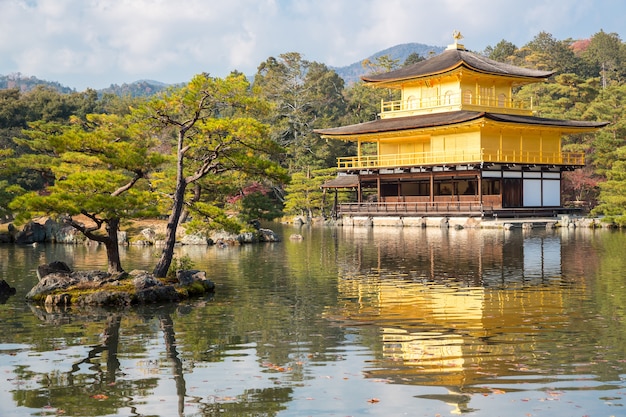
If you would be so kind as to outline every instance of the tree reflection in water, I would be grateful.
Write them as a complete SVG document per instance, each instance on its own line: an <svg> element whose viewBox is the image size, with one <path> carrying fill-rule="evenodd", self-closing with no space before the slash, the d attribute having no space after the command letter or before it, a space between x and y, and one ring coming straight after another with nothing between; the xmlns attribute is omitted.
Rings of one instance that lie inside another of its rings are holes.
<svg viewBox="0 0 626 417"><path fill-rule="evenodd" d="M622 396L626 350L624 304L625 234L602 231L505 231L344 228L302 228L303 240L235 248L180 248L219 285L214 297L173 306L156 306L115 311L93 309L57 311L25 307L13 297L0 310L0 368L8 384L0 389L0 414L15 417L25 414L105 415L200 416L400 415L408 410L422 410L424 415L459 413L496 416L513 403L521 415L576 415L578 409L589 415L615 415ZM69 250L58 248L0 248L0 259L26 258L25 266L42 257L42 251ZM91 260L99 253L92 248L71 247L73 258ZM19 292L26 293L28 285L16 282Z"/></svg>

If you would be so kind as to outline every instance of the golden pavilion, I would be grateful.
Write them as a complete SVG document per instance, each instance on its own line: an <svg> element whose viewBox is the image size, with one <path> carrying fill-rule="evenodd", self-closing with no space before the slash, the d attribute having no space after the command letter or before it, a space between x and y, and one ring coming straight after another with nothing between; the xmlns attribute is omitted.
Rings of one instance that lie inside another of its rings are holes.
<svg viewBox="0 0 626 417"><path fill-rule="evenodd" d="M339 215L495 216L540 215L555 215L566 211L561 202L562 173L582 167L585 163L584 153L562 152L562 136L569 134L592 132L609 123L551 119L534 116L532 102L516 99L513 91L522 85L544 81L555 73L519 67L495 61L468 51L459 42L461 35L455 32L455 42L442 53L426 60L390 72L363 76L362 81L374 87L399 90L402 97L397 101L382 101L379 117L373 121L334 128L315 130L324 138L356 142L358 155L338 158L338 177L323 185L325 189L351 188L356 190L356 202L335 207Z"/></svg>

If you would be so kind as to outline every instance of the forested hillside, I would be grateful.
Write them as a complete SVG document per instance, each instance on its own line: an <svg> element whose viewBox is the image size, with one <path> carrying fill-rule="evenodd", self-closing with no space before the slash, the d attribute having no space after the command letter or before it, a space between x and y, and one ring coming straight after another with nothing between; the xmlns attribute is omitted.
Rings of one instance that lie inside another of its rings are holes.
<svg viewBox="0 0 626 417"><path fill-rule="evenodd" d="M362 60L347 66L341 67L331 67L344 81L348 85L359 81L361 76L366 74L368 71L367 67L363 65L364 61L376 62L381 57L387 57L392 60L396 60L403 64L412 54L416 54L424 58L426 58L432 55L441 53L446 48L438 46L432 46L419 43L409 43L407 44L401 44L378 52Z"/></svg>
<svg viewBox="0 0 626 417"><path fill-rule="evenodd" d="M5 89L15 89L23 92L27 92L33 90L38 87L45 87L53 89L59 92L68 94L77 92L71 88L54 81L41 80L34 76L26 76L19 74L0 75L0 90ZM103 89L97 90L98 95L102 95L113 94L118 96L139 97L148 97L157 93L167 88L167 84L158 81L148 80L140 80L128 84L124 82L122 85L112 84L108 87Z"/></svg>
<svg viewBox="0 0 626 417"><path fill-rule="evenodd" d="M178 191L183 201L179 218L199 220L196 227L244 228L250 220L275 218L283 214L327 215L332 202L324 199L319 185L336 174L336 157L357 154L352 143L322 140L313 130L374 120L380 110L380 101L397 99L398 91L373 89L322 63L307 60L295 51L261 61L253 77L235 72L221 80L202 73L183 85L165 91L159 83L145 82L141 91L154 90L151 94L133 93L129 86L113 87L108 91L61 92L57 89L39 85L31 90L9 85L0 90L0 212L9 219L17 213L23 219L42 213L61 215L65 211L86 210L83 195L100 191L115 198L133 188L136 196L126 200L127 211L111 210L101 199L98 216L114 213L122 219L169 214ZM626 46L617 34L599 32L586 41L558 40L543 31L525 45L515 45L503 39L481 52L490 58L520 66L557 71L548 82L525 86L515 93L522 97L531 98L538 115L552 118L608 121L612 123L597 134L570 135L563 140L564 150L586 152L587 167L569 174L566 179L565 202L581 206L618 224L626 226ZM383 72L416 62L441 51L428 46L422 54L393 51L381 52L352 67L351 72ZM114 167L119 182L110 181L106 188L88 174L102 173L102 167ZM188 186L181 187L174 180L178 174L189 180ZM111 198L110 205L120 205L119 200ZM112 129L113 119L119 130Z"/></svg>
<svg viewBox="0 0 626 417"><path fill-rule="evenodd" d="M344 67L331 67L344 81L347 85L359 81L361 76L368 72L368 67L363 65L363 61L375 61L380 57L384 56L403 63L412 53L424 57L442 52L445 48L417 43L409 43L397 45L375 53L367 58ZM114 94L119 96L142 97L148 97L161 91L171 85L153 80L138 80L130 83L112 84L106 88L96 90L99 95ZM0 89L18 89L25 92L33 89L38 86L45 86L50 87L62 93L76 92L72 88L64 86L57 82L39 79L34 76L26 76L19 74L0 75Z"/></svg>

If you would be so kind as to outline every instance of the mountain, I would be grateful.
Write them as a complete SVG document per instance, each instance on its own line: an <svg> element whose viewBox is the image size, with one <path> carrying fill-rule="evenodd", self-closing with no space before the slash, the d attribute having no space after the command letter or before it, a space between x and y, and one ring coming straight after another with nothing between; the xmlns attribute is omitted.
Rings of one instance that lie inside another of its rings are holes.
<svg viewBox="0 0 626 417"><path fill-rule="evenodd" d="M362 66L362 62L367 59L372 62L376 62L377 58L386 55L393 60L397 60L401 66L410 54L415 53L427 59L431 54L439 54L446 48L418 43L405 43L383 50L350 65L342 67L330 67L342 77L347 85L359 81L361 76L369 71ZM155 80L139 80L128 84L124 82L122 85L112 84L107 88L97 90L99 95L106 94L113 94L121 96L146 97L150 96L171 86ZM7 75L0 75L0 89L18 88L22 91L28 91L40 85L51 87L62 93L71 93L77 90L64 86L57 82L42 80L32 76L26 77L19 73Z"/></svg>
<svg viewBox="0 0 626 417"><path fill-rule="evenodd" d="M98 95L107 94L112 94L120 96L143 97L148 97L170 87L170 85L157 81L151 80L139 80L129 84L123 83L121 86L116 84L111 84L110 87L104 89L98 90Z"/></svg>
<svg viewBox="0 0 626 417"><path fill-rule="evenodd" d="M380 57L386 55L393 60L397 60L401 66L410 54L415 53L422 57L427 58L432 54L439 54L445 49L444 47L427 45L419 43L407 43L405 44L400 44L378 52L364 59L347 66L341 67L329 67L337 72L340 77L344 79L346 85L359 81L361 76L366 74L369 71L362 67L362 61L367 60L374 62Z"/></svg>
<svg viewBox="0 0 626 417"><path fill-rule="evenodd" d="M23 75L20 73L13 73L15 74L4 75L0 75L0 89L12 89L17 88L21 91L29 91L40 85L47 86L55 89L61 93L71 93L76 91L70 87L64 86L57 82L53 82L39 79L33 76L28 77Z"/></svg>
<svg viewBox="0 0 626 417"><path fill-rule="evenodd" d="M44 86L52 88L63 94L76 93L75 89L62 85L58 82L43 80L37 78L33 76L28 77L18 73L7 75L0 75L0 89L11 89L16 88L23 92L32 90L38 86ZM121 96L142 97L148 97L170 86L169 85L158 81L150 80L139 80L128 84L125 83L121 85L111 84L109 88L102 89L97 91L100 96L104 94L112 94Z"/></svg>

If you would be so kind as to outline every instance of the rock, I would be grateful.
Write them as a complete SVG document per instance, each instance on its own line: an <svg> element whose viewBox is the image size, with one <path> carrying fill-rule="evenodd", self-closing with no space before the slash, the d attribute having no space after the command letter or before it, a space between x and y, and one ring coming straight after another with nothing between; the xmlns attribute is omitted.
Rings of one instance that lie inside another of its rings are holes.
<svg viewBox="0 0 626 417"><path fill-rule="evenodd" d="M118 243L121 244L125 245L128 244L128 233L125 231L118 231L117 235L118 237Z"/></svg>
<svg viewBox="0 0 626 417"><path fill-rule="evenodd" d="M176 277L180 286L187 286L193 284L195 281L206 280L206 274L204 271L194 270L180 270L176 272Z"/></svg>
<svg viewBox="0 0 626 417"><path fill-rule="evenodd" d="M303 236L300 234L291 234L290 236L290 240L303 240Z"/></svg>
<svg viewBox="0 0 626 417"><path fill-rule="evenodd" d="M45 227L41 224L33 222L28 222L21 231L17 232L15 236L15 244L29 244L36 243L45 242L46 238L46 231Z"/></svg>
<svg viewBox="0 0 626 417"><path fill-rule="evenodd" d="M64 293L62 294L51 294L46 297L44 304L47 306L69 306L71 303L71 296L68 294Z"/></svg>
<svg viewBox="0 0 626 417"><path fill-rule="evenodd" d="M56 221L53 220L49 218L45 221L44 225L46 236L46 241L54 242L56 241L56 237L60 228L60 224Z"/></svg>
<svg viewBox="0 0 626 417"><path fill-rule="evenodd" d="M260 228L259 230L258 228L259 236L259 241L262 242L280 242L280 237L273 231L269 229Z"/></svg>
<svg viewBox="0 0 626 417"><path fill-rule="evenodd" d="M215 289L215 284L211 281L206 278L206 274L204 271L192 270L181 270L177 272L177 279L180 286L185 287L189 287L196 283L201 284L204 292L213 292Z"/></svg>
<svg viewBox="0 0 626 417"><path fill-rule="evenodd" d="M4 280L0 280L0 303L2 303L6 301L11 296L16 294L16 289L12 287L3 279Z"/></svg>
<svg viewBox="0 0 626 417"><path fill-rule="evenodd" d="M92 293L78 296L76 304L82 306L91 306L95 305L104 306L128 306L132 304L132 299L129 293L121 291L99 291Z"/></svg>
<svg viewBox="0 0 626 417"><path fill-rule="evenodd" d="M238 242L244 244L256 243L260 241L258 237L255 233L251 232L245 232L240 234L237 237Z"/></svg>
<svg viewBox="0 0 626 417"><path fill-rule="evenodd" d="M79 282L78 277L72 277L71 274L63 273L51 273L42 278L26 295L26 298L30 300L37 298L37 297L57 290L64 289Z"/></svg>
<svg viewBox="0 0 626 417"><path fill-rule="evenodd" d="M36 299L40 296L80 284L85 288L96 288L106 283L110 283L111 281L115 281L118 277L114 276L102 271L76 271L71 273L65 272L58 272L47 274L27 293L26 298L30 300Z"/></svg>
<svg viewBox="0 0 626 417"><path fill-rule="evenodd" d="M142 230L141 229L140 235L145 239L141 239L152 244L156 241L156 232L154 229L150 228L146 228Z"/></svg>
<svg viewBox="0 0 626 417"><path fill-rule="evenodd" d="M213 243L212 240L200 234L184 234L180 240L180 243L184 245L209 245Z"/></svg>
<svg viewBox="0 0 626 417"><path fill-rule="evenodd" d="M155 286L141 290L142 291L137 291L134 297L133 303L140 304L147 304L165 302L174 302L179 301L180 297L178 293L173 286L169 285L164 285L160 286Z"/></svg>
<svg viewBox="0 0 626 417"><path fill-rule="evenodd" d="M223 231L213 231L210 237L213 242L220 245L227 245L225 246L237 244L239 243L237 235Z"/></svg>
<svg viewBox="0 0 626 417"><path fill-rule="evenodd" d="M0 243L11 243L13 240L13 238L11 234L7 231L5 232L0 232Z"/></svg>
<svg viewBox="0 0 626 417"><path fill-rule="evenodd" d="M1 280L0 281L0 294L6 294L13 295L16 293L16 289L12 287L3 279Z"/></svg>
<svg viewBox="0 0 626 417"><path fill-rule="evenodd" d="M86 238L83 234L73 227L68 225L64 225L59 227L54 236L53 241L60 243L75 244L85 242Z"/></svg>
<svg viewBox="0 0 626 417"><path fill-rule="evenodd" d="M54 273L71 273L72 271L70 267L64 262L60 261L54 261L48 264L39 265L37 269L37 275L39 282L47 275Z"/></svg>
<svg viewBox="0 0 626 417"><path fill-rule="evenodd" d="M39 302L46 306L57 307L67 306L74 304L81 306L127 306L135 304L160 303L176 302L183 298L214 292L215 284L206 278L205 272L196 270L178 272L178 284L173 284L166 280L159 279L149 272L140 270L134 270L129 273L112 274L102 271L72 271L62 261L38 267L42 274L40 280L29 292L26 296L27 300Z"/></svg>
<svg viewBox="0 0 626 417"><path fill-rule="evenodd" d="M134 278L133 283L137 290L145 290L145 289L157 286L162 286L163 284L153 276L144 271L145 273L141 275Z"/></svg>

